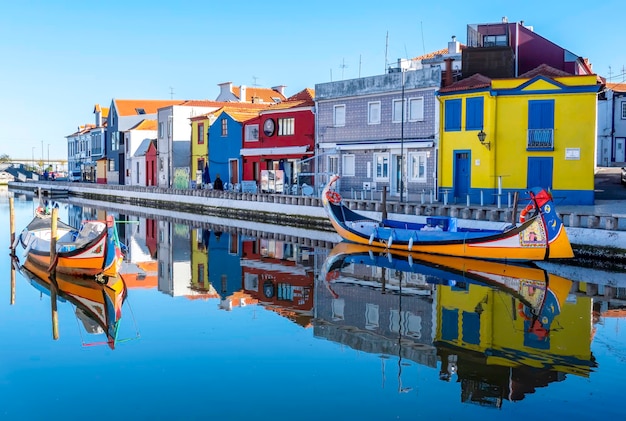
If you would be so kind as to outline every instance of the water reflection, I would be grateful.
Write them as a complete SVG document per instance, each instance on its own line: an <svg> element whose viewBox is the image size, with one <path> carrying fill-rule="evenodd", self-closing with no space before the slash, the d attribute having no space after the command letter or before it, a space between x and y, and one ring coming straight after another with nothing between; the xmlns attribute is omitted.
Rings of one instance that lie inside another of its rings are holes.
<svg viewBox="0 0 626 421"><path fill-rule="evenodd" d="M450 257L382 252L373 252L362 246L340 243L330 252L321 276L328 292L317 299L317 313L320 327L316 334L364 351L394 355L433 367L440 360L440 379L444 381L456 380L461 383L461 397L463 402L499 407L504 399L515 401L552 382L564 380L566 373L587 377L596 364L591 352L592 328L590 321L592 304L591 297L570 295L574 282L530 265L515 265Z"/></svg>
<svg viewBox="0 0 626 421"><path fill-rule="evenodd" d="M113 350L118 340L118 333L122 312L122 307L127 294L127 288L121 277L108 277L105 283L98 282L95 277L81 277L60 273L51 275L46 267L40 266L27 259L22 265L16 257L12 262L12 280L14 270L19 270L32 286L43 294L50 296L53 339L59 339L59 330L57 312L57 302L70 302L75 308L75 314L85 332L90 335L104 335L104 339L84 342L83 345L92 345L107 344ZM12 282L12 297L14 297L15 286Z"/></svg>

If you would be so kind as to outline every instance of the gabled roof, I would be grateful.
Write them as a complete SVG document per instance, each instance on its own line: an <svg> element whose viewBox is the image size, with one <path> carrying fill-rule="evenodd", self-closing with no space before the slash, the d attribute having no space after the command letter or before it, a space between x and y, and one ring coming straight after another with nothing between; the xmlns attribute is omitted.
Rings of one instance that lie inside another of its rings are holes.
<svg viewBox="0 0 626 421"><path fill-rule="evenodd" d="M273 104L266 111L287 109L301 107L313 107L315 104L314 96L315 98L315 93L314 89L307 88L293 95L283 102L279 103Z"/></svg>
<svg viewBox="0 0 626 421"><path fill-rule="evenodd" d="M128 130L157 130L158 124L157 120L149 119L144 119Z"/></svg>
<svg viewBox="0 0 626 421"><path fill-rule="evenodd" d="M185 102L181 100L140 100L118 99L113 99L118 116L129 116L147 114L156 114L158 109L161 108L173 105L177 105Z"/></svg>
<svg viewBox="0 0 626 421"><path fill-rule="evenodd" d="M135 152L134 156L137 157L144 156L148 150L151 143L152 139L147 138L145 139L144 139Z"/></svg>
<svg viewBox="0 0 626 421"><path fill-rule="evenodd" d="M465 79L463 79L448 86L440 89L440 93L469 90L475 89L488 88L491 86L491 81L492 79L486 76L477 73Z"/></svg>
<svg viewBox="0 0 626 421"><path fill-rule="evenodd" d="M425 54L414 58L411 60L424 60L436 58L437 56L441 56L448 55L449 51L448 47L442 49L428 53ZM459 44L459 48L461 51L465 49L467 45L461 44Z"/></svg>
<svg viewBox="0 0 626 421"><path fill-rule="evenodd" d="M532 78L538 76L543 76L551 78L558 77L568 76L572 76L570 73L557 69L546 64L541 64L535 68L519 76L519 78Z"/></svg>
<svg viewBox="0 0 626 421"><path fill-rule="evenodd" d="M78 135L87 133L96 128L96 124L84 124L86 125L79 126L77 130L77 131L74 132L64 137L69 137L76 136Z"/></svg>

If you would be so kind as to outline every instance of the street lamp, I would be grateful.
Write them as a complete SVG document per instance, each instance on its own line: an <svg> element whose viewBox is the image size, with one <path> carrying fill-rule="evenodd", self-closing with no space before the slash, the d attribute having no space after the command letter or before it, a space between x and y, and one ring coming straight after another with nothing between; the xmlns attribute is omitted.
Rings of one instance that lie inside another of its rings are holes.
<svg viewBox="0 0 626 421"><path fill-rule="evenodd" d="M477 135L479 142L489 150L490 150L490 142L485 142L485 140L487 136L485 132L481 129L479 133Z"/></svg>

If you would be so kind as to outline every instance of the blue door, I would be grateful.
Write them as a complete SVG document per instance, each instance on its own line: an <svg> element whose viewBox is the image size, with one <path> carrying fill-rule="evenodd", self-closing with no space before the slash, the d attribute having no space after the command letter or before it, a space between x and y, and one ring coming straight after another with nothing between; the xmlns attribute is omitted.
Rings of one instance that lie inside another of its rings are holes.
<svg viewBox="0 0 626 421"><path fill-rule="evenodd" d="M540 187L547 189L552 189L553 164L553 158L549 157L529 157L528 160L527 188Z"/></svg>
<svg viewBox="0 0 626 421"><path fill-rule="evenodd" d="M454 175L453 196L463 201L465 200L468 193L469 193L470 179L469 152L455 152Z"/></svg>

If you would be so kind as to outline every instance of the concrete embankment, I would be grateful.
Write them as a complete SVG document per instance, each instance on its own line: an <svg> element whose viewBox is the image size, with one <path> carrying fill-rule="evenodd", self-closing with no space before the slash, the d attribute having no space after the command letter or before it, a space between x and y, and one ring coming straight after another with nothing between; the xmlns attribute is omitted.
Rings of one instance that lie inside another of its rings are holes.
<svg viewBox="0 0 626 421"><path fill-rule="evenodd" d="M235 225L267 223L269 231L275 231L277 227L289 226L302 229L332 232L332 228L318 198L313 197L214 191L208 190L182 190L135 186L102 185L81 183L40 182L36 183L9 183L10 190L32 193L41 188L53 197L55 191L66 191L70 197L130 205L139 208L150 208L155 211L174 211L192 214L192 219L211 217L240 221ZM568 235L578 258L601 260L622 263L626 258L626 215L607 212L605 208L595 214L593 207L582 211L567 209L562 214ZM404 217L425 218L432 215L441 215L494 222L509 221L513 210L504 208L452 205L444 205L440 203L399 203L391 201L386 204L389 217ZM364 214L375 217L380 215L382 205L381 201L344 199L348 206ZM339 241L336 235L323 241Z"/></svg>

